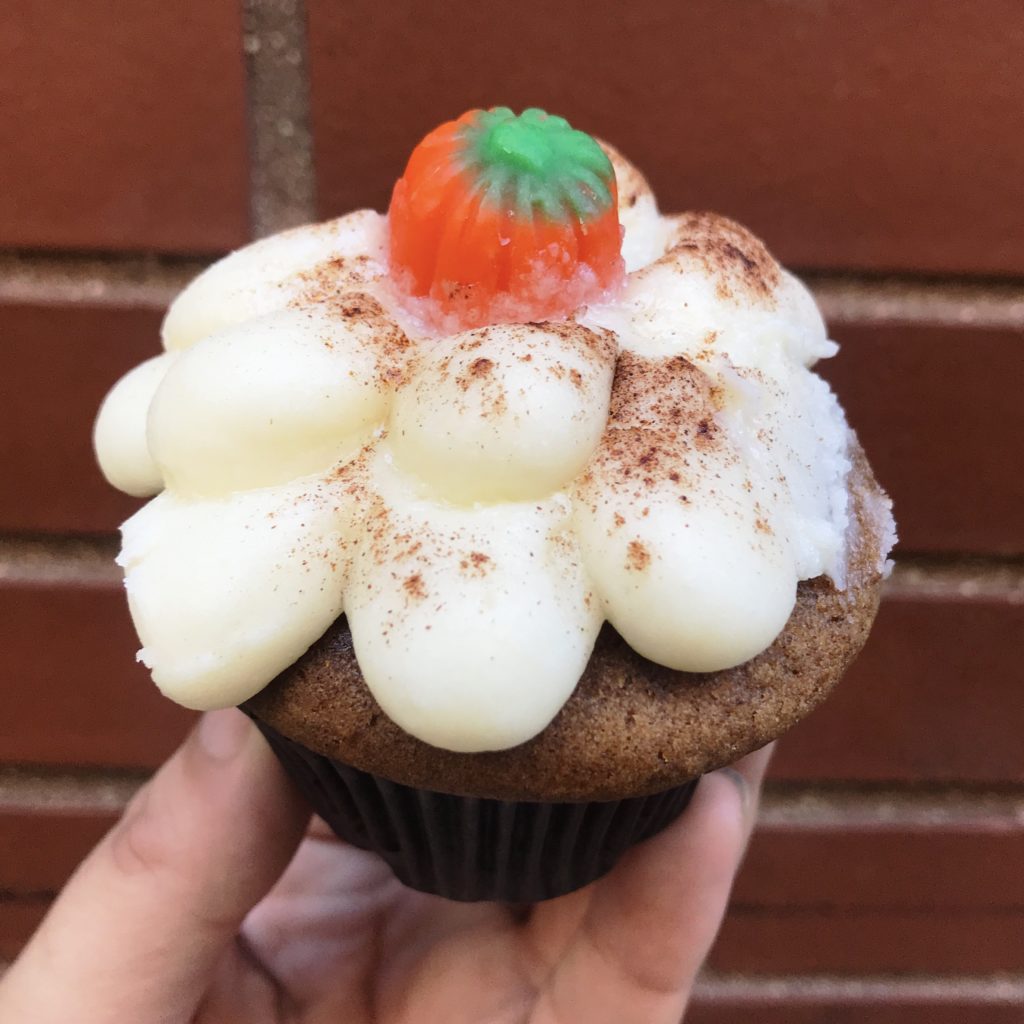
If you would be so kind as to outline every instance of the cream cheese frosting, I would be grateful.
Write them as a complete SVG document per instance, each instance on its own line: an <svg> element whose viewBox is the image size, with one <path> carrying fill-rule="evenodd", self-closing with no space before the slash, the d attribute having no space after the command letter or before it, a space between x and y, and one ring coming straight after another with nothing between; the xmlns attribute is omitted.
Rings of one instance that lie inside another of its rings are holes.
<svg viewBox="0 0 1024 1024"><path fill-rule="evenodd" d="M402 299L387 275L385 217L367 210L256 242L210 267L174 301L163 324L164 353L132 370L107 396L97 420L94 446L109 482L133 495L157 495L123 526L122 566L143 660L163 693L188 707L206 709L240 704L298 659L340 614L347 615L361 672L382 709L407 731L432 745L465 752L511 748L542 731L572 693L606 618L638 653L674 669L703 672L734 667L770 645L792 612L798 581L825 574L844 586L849 431L835 397L810 366L836 352L810 294L746 230L713 215L663 216L639 173L612 151L619 184L626 280L621 292L560 322L500 324L445 335L424 324Z"/></svg>

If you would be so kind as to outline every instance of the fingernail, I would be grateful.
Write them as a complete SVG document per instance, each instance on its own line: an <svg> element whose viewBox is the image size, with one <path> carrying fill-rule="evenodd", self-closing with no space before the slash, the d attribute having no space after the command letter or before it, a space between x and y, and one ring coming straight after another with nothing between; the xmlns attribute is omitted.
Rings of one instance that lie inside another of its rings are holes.
<svg viewBox="0 0 1024 1024"><path fill-rule="evenodd" d="M751 808L751 788L748 780L742 773L732 766L727 766L718 770L720 774L729 779L736 787L739 792L743 812L745 817L749 816Z"/></svg>
<svg viewBox="0 0 1024 1024"><path fill-rule="evenodd" d="M208 712L202 716L198 729L198 742L207 755L216 760L223 761L231 759L240 752L251 731L252 727L246 716L235 708Z"/></svg>

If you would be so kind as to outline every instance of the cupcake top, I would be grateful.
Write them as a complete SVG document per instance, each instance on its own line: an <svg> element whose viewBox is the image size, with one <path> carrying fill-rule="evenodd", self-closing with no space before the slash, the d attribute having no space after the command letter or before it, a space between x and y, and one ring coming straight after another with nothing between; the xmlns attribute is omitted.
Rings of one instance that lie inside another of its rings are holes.
<svg viewBox="0 0 1024 1024"><path fill-rule="evenodd" d="M501 110L471 112L430 134L413 154L386 216L366 210L257 241L207 269L173 302L163 325L164 353L134 369L113 388L98 416L94 443L109 481L132 495L157 495L124 525L121 565L145 663L164 694L191 708L240 704L300 657L342 613L347 616L362 676L382 709L405 731L435 746L466 752L511 748L542 732L574 690L606 618L637 653L667 668L706 673L743 663L770 645L791 615L798 581L824 575L844 586L850 435L834 395L808 367L834 350L811 296L744 228L713 214L662 215L639 172L559 118Z"/></svg>

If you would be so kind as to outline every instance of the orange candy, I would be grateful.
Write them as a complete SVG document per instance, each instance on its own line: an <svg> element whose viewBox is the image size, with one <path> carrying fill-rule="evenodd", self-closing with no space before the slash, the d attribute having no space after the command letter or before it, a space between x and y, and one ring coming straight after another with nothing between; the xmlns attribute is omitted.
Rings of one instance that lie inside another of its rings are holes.
<svg viewBox="0 0 1024 1024"><path fill-rule="evenodd" d="M389 210L391 270L400 287L409 295L427 300L419 308L435 323L464 328L505 321L536 321L564 316L582 304L599 299L620 284L624 274L615 176L607 157L591 137L571 128L564 119L529 109L518 117L505 107L488 111L474 110L435 129L414 149L402 178L395 185Z"/></svg>

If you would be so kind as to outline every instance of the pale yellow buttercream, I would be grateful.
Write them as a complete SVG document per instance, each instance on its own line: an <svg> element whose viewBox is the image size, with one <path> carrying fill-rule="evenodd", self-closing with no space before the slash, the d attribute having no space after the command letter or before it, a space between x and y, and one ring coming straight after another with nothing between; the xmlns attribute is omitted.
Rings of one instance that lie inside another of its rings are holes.
<svg viewBox="0 0 1024 1024"><path fill-rule="evenodd" d="M164 323L165 354L142 365L111 390L94 436L101 466L112 483L135 495L161 493L124 525L121 561L144 660L163 692L191 708L214 708L242 702L297 659L344 610L365 680L384 710L407 731L434 745L462 751L501 749L526 741L545 727L572 692L606 618L639 653L675 669L712 672L745 661L770 644L790 616L798 581L825 573L843 583L848 430L830 389L808 367L835 351L811 297L751 236L721 218L661 216L642 178L618 161L628 276L621 294L557 324L505 324L448 335L435 334L402 302L385 270L385 218L368 210L257 242L209 268L176 299Z"/></svg>

